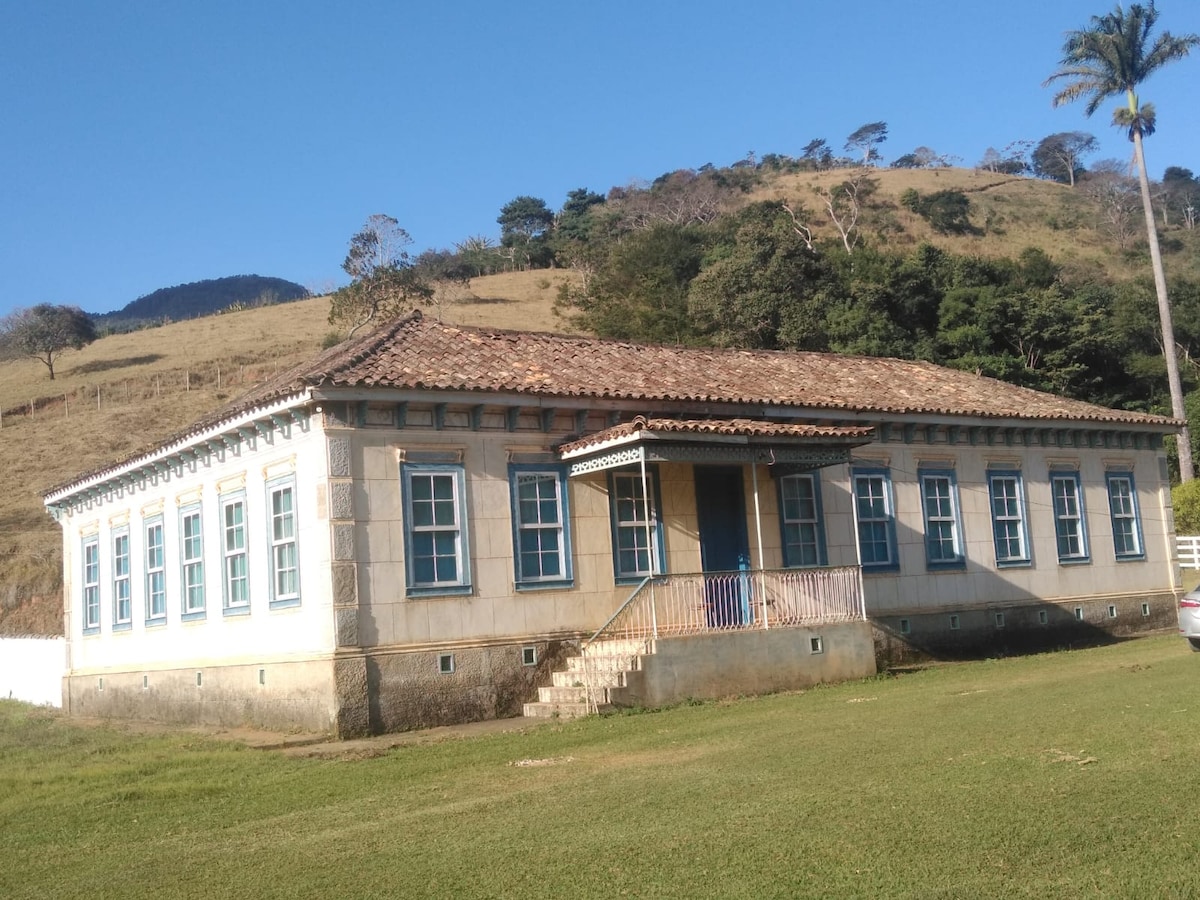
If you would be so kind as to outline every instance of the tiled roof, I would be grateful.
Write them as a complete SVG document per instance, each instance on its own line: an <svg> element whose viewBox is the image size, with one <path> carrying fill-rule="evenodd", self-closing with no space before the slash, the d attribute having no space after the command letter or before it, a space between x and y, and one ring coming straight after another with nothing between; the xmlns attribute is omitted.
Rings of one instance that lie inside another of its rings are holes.
<svg viewBox="0 0 1200 900"><path fill-rule="evenodd" d="M826 412L831 417L851 412L905 415L922 414L1058 422L1152 425L1164 431L1176 430L1174 419L1113 409L1011 385L997 380L920 361L802 352L669 347L539 333L478 329L433 322L414 312L377 332L333 348L308 363L280 375L216 416L233 416L243 409L308 388L386 387L587 399L757 405Z"/></svg>
<svg viewBox="0 0 1200 900"><path fill-rule="evenodd" d="M715 435L754 438L780 438L798 442L806 441L860 444L869 442L873 432L872 427L840 427L785 423L764 422L746 419L712 420L685 420L637 416L632 420L560 445L556 449L565 457L591 448L650 433L656 435L685 435L692 436Z"/></svg>

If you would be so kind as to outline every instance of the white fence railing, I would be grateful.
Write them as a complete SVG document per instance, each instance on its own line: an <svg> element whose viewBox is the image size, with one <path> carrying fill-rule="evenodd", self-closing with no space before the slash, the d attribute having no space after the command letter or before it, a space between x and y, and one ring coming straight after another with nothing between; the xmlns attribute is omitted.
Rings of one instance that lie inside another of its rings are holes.
<svg viewBox="0 0 1200 900"><path fill-rule="evenodd" d="M861 574L857 567L745 571L670 575L647 579L609 620L590 640L639 639L785 626L860 620L865 618Z"/></svg>
<svg viewBox="0 0 1200 900"><path fill-rule="evenodd" d="M1176 535L1177 554L1181 568L1186 569L1200 569L1200 536L1190 536Z"/></svg>
<svg viewBox="0 0 1200 900"><path fill-rule="evenodd" d="M0 699L13 699L41 705L62 706L62 680L65 668L65 642L63 638L21 637L2 637L0 641Z"/></svg>

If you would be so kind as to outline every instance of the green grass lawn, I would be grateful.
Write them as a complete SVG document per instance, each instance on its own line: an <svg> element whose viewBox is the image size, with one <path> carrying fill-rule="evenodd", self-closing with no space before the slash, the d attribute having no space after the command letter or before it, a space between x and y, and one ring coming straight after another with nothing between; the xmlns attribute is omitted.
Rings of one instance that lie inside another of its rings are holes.
<svg viewBox="0 0 1200 900"><path fill-rule="evenodd" d="M181 732L153 735L75 725L42 710L0 702L0 897L27 897L846 897L1183 897L1200 895L1200 700L1193 698L1200 662L1181 639L1166 635L1090 650L949 666L797 693L543 726L529 731L401 747L374 758L315 759L254 750Z"/></svg>

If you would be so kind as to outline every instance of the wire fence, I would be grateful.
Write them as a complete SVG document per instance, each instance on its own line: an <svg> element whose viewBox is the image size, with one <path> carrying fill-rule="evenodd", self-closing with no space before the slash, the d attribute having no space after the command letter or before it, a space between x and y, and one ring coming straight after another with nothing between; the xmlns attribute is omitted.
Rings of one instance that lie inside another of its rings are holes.
<svg viewBox="0 0 1200 900"><path fill-rule="evenodd" d="M276 375L281 369L291 365L292 360L275 360L253 364L205 363L192 367L162 371L141 376L78 384L65 392L24 398L7 398L0 407L0 429L22 421L53 418L60 419L86 411L96 411L134 404L167 396L195 391L228 391L231 396L240 394Z"/></svg>

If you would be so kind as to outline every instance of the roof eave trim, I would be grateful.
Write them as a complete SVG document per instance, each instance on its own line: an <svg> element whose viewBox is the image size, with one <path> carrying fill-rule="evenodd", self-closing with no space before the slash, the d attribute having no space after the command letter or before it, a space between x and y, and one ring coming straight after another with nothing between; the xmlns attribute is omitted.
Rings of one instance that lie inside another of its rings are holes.
<svg viewBox="0 0 1200 900"><path fill-rule="evenodd" d="M116 466L106 469L43 494L44 505L48 507L68 499L81 492L101 486L154 462L165 460L182 450L214 439L227 432L235 430L257 420L309 402L311 391L307 389L264 405L251 408L234 417L223 420L203 430L158 447L154 450L134 457Z"/></svg>

